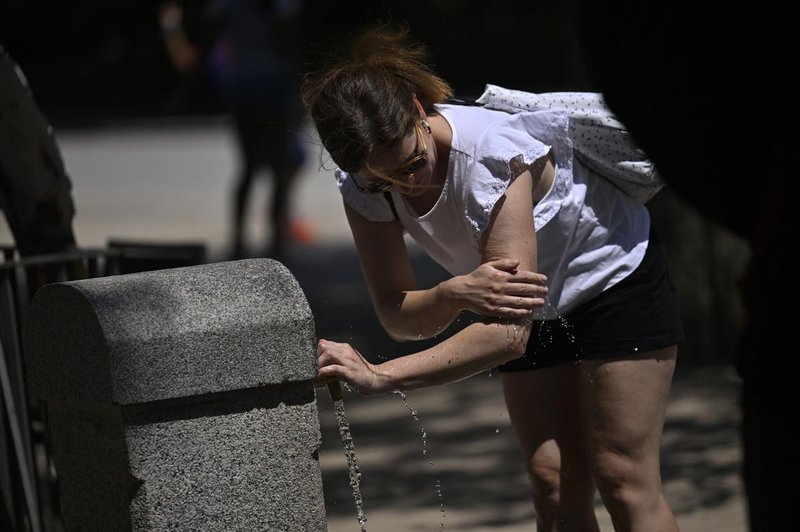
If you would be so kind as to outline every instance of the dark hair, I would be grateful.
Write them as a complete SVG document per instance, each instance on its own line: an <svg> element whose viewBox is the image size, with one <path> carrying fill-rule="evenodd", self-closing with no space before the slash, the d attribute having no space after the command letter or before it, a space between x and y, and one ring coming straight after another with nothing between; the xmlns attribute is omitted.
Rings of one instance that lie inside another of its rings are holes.
<svg viewBox="0 0 800 532"><path fill-rule="evenodd" d="M408 43L408 30L381 27L368 30L356 41L351 58L334 64L326 69L306 75L301 90L301 98L315 125L322 144L339 167L348 172L360 171L373 149L392 144L409 133L418 115L412 98L415 94L427 113L435 103L441 103L452 97L452 90L449 84L435 74L427 64L427 52L421 45Z"/></svg>

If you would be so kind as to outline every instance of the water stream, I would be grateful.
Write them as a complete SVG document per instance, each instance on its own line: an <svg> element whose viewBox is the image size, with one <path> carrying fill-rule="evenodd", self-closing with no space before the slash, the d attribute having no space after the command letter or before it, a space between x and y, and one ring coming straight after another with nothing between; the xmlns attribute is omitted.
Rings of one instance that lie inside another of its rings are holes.
<svg viewBox="0 0 800 532"><path fill-rule="evenodd" d="M357 517L361 532L366 532L365 524L367 520L363 507L363 501L360 490L360 481L361 475L349 425L344 408L341 387L339 381L334 381L328 384L331 395L334 402L334 408L337 419L340 436L343 444L349 470L349 478L357 513Z"/></svg>
<svg viewBox="0 0 800 532"><path fill-rule="evenodd" d="M360 490L360 481L361 475L350 429L348 420L345 414L341 385L339 381L328 382L328 387L334 403L334 408L337 419L340 436L343 444L349 470L349 478L357 513L357 517L361 532L366 532L365 524L367 520L363 507L363 501ZM426 429L422 426L417 411L409 405L406 394L397 389L394 393L400 396L404 405L409 411L416 422L420 423L422 443L422 455L429 459L429 463L433 466L434 462L428 454ZM440 530L443 530L445 526L444 521L446 514L441 487L441 481L437 479L435 487L440 506L441 517ZM521 331L516 326L512 326L510 330L509 342L516 342ZM555 311L556 316L560 319L566 330L570 340L575 341L570 331L571 325ZM545 322L541 320L539 327L546 327ZM522 324L523 328L530 327L532 323ZM546 305L555 310L547 300Z"/></svg>
<svg viewBox="0 0 800 532"><path fill-rule="evenodd" d="M439 502L441 518L440 525L440 530L444 530L444 520L446 516L446 513L443 501L441 486L441 481L437 479L435 486L436 491ZM399 394L405 406L409 411L414 419L421 424L417 411L409 405L406 394L399 390L395 390L394 394ZM435 462L428 456L427 443L427 433L424 427L421 427L422 447L422 454L429 458L430 465L433 466Z"/></svg>

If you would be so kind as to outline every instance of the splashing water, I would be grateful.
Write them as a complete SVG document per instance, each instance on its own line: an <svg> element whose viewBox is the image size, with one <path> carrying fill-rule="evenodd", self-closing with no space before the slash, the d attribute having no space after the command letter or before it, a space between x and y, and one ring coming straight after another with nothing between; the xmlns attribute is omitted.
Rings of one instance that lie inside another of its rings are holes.
<svg viewBox="0 0 800 532"><path fill-rule="evenodd" d="M545 297L545 304L553 313L561 323L566 334L569 342L574 344L576 342L576 338L572 332L573 325L566 320L563 316L558 313L557 309L553 306L548 297ZM550 329L550 326L546 325L546 320L541 320L539 323L539 332L540 338L543 338L545 330L550 334L547 340L549 343L553 343L554 337L553 333ZM580 356L576 351L575 355L576 359ZM577 359L575 363L579 362Z"/></svg>
<svg viewBox="0 0 800 532"><path fill-rule="evenodd" d="M363 509L363 500L360 491L360 481L361 475L350 429L349 424L344 410L343 399L339 382L337 381L328 384L334 404L334 408L337 419L340 436L343 444L349 470L349 477L357 512L357 517L361 532L366 532L365 524L367 519Z"/></svg>
<svg viewBox="0 0 800 532"><path fill-rule="evenodd" d="M440 507L440 512L442 521L440 523L440 530L444 530L444 520L446 516L446 511L444 506L441 488L441 481L437 479L435 486ZM409 405L406 394L399 390L395 390L394 393L400 396L404 405L409 411L414 419L421 424L417 411ZM427 456L427 433L424 427L421 428L422 440L422 454ZM434 462L431 458L429 462L432 467Z"/></svg>
<svg viewBox="0 0 800 532"><path fill-rule="evenodd" d="M545 297L545 304L561 322L567 334L570 341L574 343L575 341L575 336L571 332L572 326L564 317L559 314L557 310L552 304L549 299L549 297ZM544 319L543 321L540 323L544 323Z"/></svg>

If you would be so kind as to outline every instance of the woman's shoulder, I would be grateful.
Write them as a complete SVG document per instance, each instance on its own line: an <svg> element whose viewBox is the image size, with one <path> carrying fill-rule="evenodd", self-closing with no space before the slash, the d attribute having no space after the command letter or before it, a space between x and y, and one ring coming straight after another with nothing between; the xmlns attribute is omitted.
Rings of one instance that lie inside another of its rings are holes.
<svg viewBox="0 0 800 532"><path fill-rule="evenodd" d="M457 103L448 103L435 106L437 110L449 124L453 132L454 140L457 149L467 146L475 146L489 128L508 119L510 113L486 108L482 106Z"/></svg>

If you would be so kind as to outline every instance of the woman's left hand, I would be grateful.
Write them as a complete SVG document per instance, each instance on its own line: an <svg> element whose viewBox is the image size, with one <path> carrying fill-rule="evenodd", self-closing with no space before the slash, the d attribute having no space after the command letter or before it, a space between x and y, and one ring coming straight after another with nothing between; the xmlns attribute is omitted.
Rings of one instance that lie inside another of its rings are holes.
<svg viewBox="0 0 800 532"><path fill-rule="evenodd" d="M526 318L532 316L535 309L544 305L547 292L547 278L542 274L518 269L519 261L514 259L499 259L484 263L469 274L454 277L440 284L447 298L455 302L460 310L468 310L480 315L505 318Z"/></svg>
<svg viewBox="0 0 800 532"><path fill-rule="evenodd" d="M377 370L377 366L370 363L355 349L349 344L329 341L324 339L320 339L317 346L317 350L319 370L319 379L335 378L344 381L360 395L372 395L390 392L388 378Z"/></svg>

